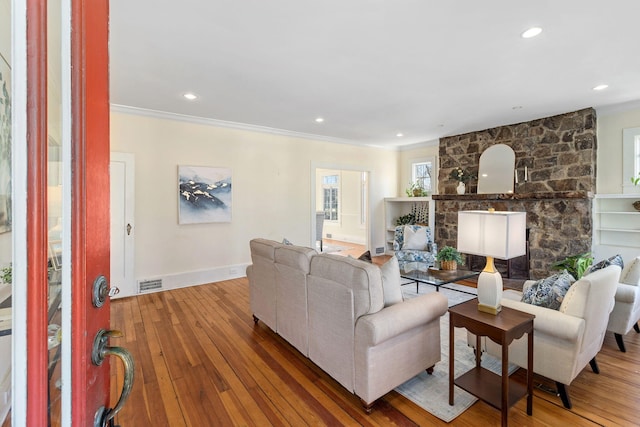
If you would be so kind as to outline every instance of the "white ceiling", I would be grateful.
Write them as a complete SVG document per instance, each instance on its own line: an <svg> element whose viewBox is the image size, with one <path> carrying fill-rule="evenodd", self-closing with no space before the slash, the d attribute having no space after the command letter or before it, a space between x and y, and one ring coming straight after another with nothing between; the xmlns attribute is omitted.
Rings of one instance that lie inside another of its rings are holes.
<svg viewBox="0 0 640 427"><path fill-rule="evenodd" d="M433 141L438 138L593 107L599 110L640 105L640 0L278 0L132 0L111 2L111 104L228 122L230 126L247 125L344 142L389 147ZM543 27L541 36L523 40L519 35L531 26ZM188 91L200 97L191 103L181 96ZM594 85L609 84L605 91L592 91ZM315 123L316 116L325 118L324 123Z"/></svg>

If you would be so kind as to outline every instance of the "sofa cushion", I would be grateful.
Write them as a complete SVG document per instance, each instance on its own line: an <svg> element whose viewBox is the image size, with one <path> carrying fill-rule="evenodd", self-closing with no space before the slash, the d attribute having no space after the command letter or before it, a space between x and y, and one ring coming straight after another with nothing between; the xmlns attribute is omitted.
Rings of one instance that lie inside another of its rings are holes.
<svg viewBox="0 0 640 427"><path fill-rule="evenodd" d="M622 269L624 269L624 263L622 258L620 255L616 255L604 260L603 260L591 266L584 274L585 275L604 268L611 265L618 265Z"/></svg>
<svg viewBox="0 0 640 427"><path fill-rule="evenodd" d="M568 290L575 281L575 278L565 270L562 272L543 279L525 283L523 287L522 302L557 310L559 309Z"/></svg>
<svg viewBox="0 0 640 427"><path fill-rule="evenodd" d="M411 249L418 250L425 250L428 241L427 236L427 227L421 227L414 231L412 227L406 226L404 228L404 241L402 246L402 250L407 250Z"/></svg>
<svg viewBox="0 0 640 427"><path fill-rule="evenodd" d="M634 259L627 267L623 272L621 278L620 282L625 284L638 286L640 283L640 256Z"/></svg>
<svg viewBox="0 0 640 427"><path fill-rule="evenodd" d="M387 307L403 301L403 298L401 289L400 272L397 258L393 256L380 267L382 275L383 294L384 300L384 306Z"/></svg>

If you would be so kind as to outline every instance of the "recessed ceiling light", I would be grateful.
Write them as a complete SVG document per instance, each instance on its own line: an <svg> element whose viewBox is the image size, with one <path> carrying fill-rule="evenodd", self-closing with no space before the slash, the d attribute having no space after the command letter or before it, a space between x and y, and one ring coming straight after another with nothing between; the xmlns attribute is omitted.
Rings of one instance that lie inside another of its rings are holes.
<svg viewBox="0 0 640 427"><path fill-rule="evenodd" d="M403 137L404 136L403 133L397 133L396 136L399 137Z"/></svg>
<svg viewBox="0 0 640 427"><path fill-rule="evenodd" d="M196 95L192 93L186 93L182 96L188 100L194 100L198 98L197 95Z"/></svg>
<svg viewBox="0 0 640 427"><path fill-rule="evenodd" d="M320 117L319 117L314 120L318 123L320 123L324 122L324 118Z"/></svg>
<svg viewBox="0 0 640 427"><path fill-rule="evenodd" d="M542 32L542 28L538 27L532 27L523 32L521 35L522 38L532 38L538 35Z"/></svg>
<svg viewBox="0 0 640 427"><path fill-rule="evenodd" d="M608 88L608 85L606 84L602 84L594 87L592 89L596 91L604 90L604 89Z"/></svg>

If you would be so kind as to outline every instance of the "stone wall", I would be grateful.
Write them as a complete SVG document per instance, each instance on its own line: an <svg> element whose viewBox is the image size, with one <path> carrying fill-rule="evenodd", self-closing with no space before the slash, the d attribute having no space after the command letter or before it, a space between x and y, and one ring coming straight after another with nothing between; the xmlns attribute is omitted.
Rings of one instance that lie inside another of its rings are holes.
<svg viewBox="0 0 640 427"><path fill-rule="evenodd" d="M457 238L457 213L461 210L486 210L492 207L498 211L520 211L527 212L527 226L529 230L530 268L529 277L535 279L547 277L550 273L549 266L555 261L570 255L591 251L592 222L591 218L592 208L592 201L588 193L573 192L571 193L533 193L517 195L478 195L468 194L460 196L433 196L436 201L436 242L440 245L456 246Z"/></svg>
<svg viewBox="0 0 640 427"><path fill-rule="evenodd" d="M435 239L441 248L444 244L456 247L457 233L457 211L462 210L489 209L527 212L527 224L530 234L530 277L534 279L549 276L552 262L572 255L590 251L592 240L592 195L595 191L597 142L596 135L596 113L590 108L571 113L440 139L440 149L439 195L435 195L436 205L436 221ZM522 173L526 165L528 169L528 181L520 180L514 187L514 194L492 195L476 195L477 181L467 183L467 194L459 196L455 194L456 181L449 179L452 168L459 166L477 175L480 154L491 145L499 143L511 146L516 156L516 168Z"/></svg>
<svg viewBox="0 0 640 427"><path fill-rule="evenodd" d="M521 176L514 192L585 191L595 192L596 162L596 112L591 108L574 112L517 124L504 126L440 139L439 150L440 161L439 178L439 194L455 194L456 181L449 178L452 169L459 166L477 176L480 155L490 146L496 144L506 144L514 150L516 158L516 167L521 173L527 165L529 178L526 184ZM467 192L476 193L477 181L471 181L468 185Z"/></svg>

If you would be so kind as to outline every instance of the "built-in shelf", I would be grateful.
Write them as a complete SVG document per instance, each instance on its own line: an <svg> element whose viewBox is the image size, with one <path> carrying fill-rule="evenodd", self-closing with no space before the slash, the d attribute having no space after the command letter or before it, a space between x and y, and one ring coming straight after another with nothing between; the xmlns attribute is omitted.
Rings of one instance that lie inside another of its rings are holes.
<svg viewBox="0 0 640 427"><path fill-rule="evenodd" d="M410 213L413 206L417 204L422 206L426 206L428 210L428 224L431 229L433 237L435 230L435 219L434 202L431 196L425 197L397 197L384 199L385 207L385 253L389 255L394 255L393 244L396 222L399 217Z"/></svg>
<svg viewBox="0 0 640 427"><path fill-rule="evenodd" d="M596 195L593 201L593 255L596 260L600 260L618 254L622 256L625 262L629 262L640 253L640 213L633 206L633 202L640 199L640 194L604 194Z"/></svg>

